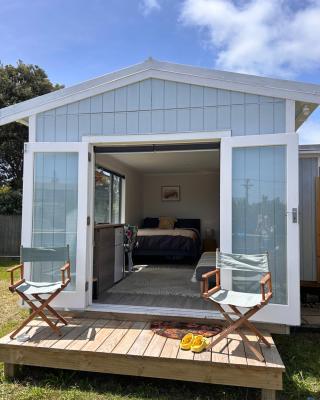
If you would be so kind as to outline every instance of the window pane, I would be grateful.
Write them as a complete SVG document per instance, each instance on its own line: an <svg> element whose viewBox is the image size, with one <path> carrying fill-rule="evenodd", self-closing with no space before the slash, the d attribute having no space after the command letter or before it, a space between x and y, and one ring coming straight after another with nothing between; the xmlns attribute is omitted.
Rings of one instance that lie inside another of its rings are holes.
<svg viewBox="0 0 320 400"><path fill-rule="evenodd" d="M268 251L274 294L272 301L279 304L287 304L286 243L286 146L269 146L263 147L237 148L233 150L232 193L232 248L234 253L252 254ZM250 282L250 276L245 273L233 273L233 286L235 290L259 292L259 285L256 279Z"/></svg>
<svg viewBox="0 0 320 400"><path fill-rule="evenodd" d="M77 229L78 195L78 153L35 153L34 176L33 215L32 240L32 246L37 247L57 247L70 245L71 277L71 284L66 289L72 289L75 285L76 263ZM61 281L60 263L43 263L38 262L32 264L32 280L43 282Z"/></svg>
<svg viewBox="0 0 320 400"><path fill-rule="evenodd" d="M111 174L103 169L97 167L95 173L95 223L111 223L110 213L111 181Z"/></svg>

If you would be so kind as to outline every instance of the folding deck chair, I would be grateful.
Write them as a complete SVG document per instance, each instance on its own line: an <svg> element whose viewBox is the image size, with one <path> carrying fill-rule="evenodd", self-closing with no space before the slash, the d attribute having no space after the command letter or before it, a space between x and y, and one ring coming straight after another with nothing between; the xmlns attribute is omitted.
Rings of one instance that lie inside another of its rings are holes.
<svg viewBox="0 0 320 400"><path fill-rule="evenodd" d="M32 311L27 319L10 335L11 340L33 319L38 315L51 327L53 331L61 335L60 329L57 325L59 321L66 325L69 323L56 311L49 305L53 299L57 297L60 292L67 287L71 280L70 269L69 246L56 248L31 248L21 247L20 256L20 264L7 270L11 275L11 282L9 289L12 293L16 292L30 307ZM24 262L47 262L54 263L58 262L64 265L60 268L61 274L61 281L53 282L34 282L25 280L24 275ZM55 323L46 316L45 310L58 319ZM14 272L20 269L20 279L14 282ZM35 303L39 303L38 307Z"/></svg>
<svg viewBox="0 0 320 400"><path fill-rule="evenodd" d="M202 288L202 296L206 299L213 301L218 309L224 317L228 325L210 345L207 349L211 348L231 333L236 331L260 361L265 360L262 355L250 342L243 332L239 328L244 326L255 334L266 346L270 347L269 343L262 334L249 320L254 314L266 306L272 297L272 290L271 273L269 272L268 253L251 255L223 253L217 250L216 255L216 269L203 275ZM221 287L220 270L226 270L247 272L252 274L256 280L258 275L260 283L260 294L241 292L230 290L226 290ZM214 288L209 289L209 278L214 276L216 274L216 284ZM250 309L243 313L238 308L248 308ZM225 310L222 306L228 306L232 311ZM236 320L232 319L231 315L236 315ZM265 288L266 284L268 288L267 294Z"/></svg>

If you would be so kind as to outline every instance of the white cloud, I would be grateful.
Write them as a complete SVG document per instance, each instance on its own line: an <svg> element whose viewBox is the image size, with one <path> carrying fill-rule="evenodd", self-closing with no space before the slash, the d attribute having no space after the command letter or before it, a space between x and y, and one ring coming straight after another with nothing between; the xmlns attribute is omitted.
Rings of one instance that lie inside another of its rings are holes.
<svg viewBox="0 0 320 400"><path fill-rule="evenodd" d="M298 130L299 136L299 140L300 144L320 144L320 110L318 107L311 115L306 121Z"/></svg>
<svg viewBox="0 0 320 400"><path fill-rule="evenodd" d="M149 15L152 11L156 11L161 9L161 7L159 1L160 0L142 0L139 5L142 12L145 16Z"/></svg>
<svg viewBox="0 0 320 400"><path fill-rule="evenodd" d="M184 24L197 27L206 33L208 40L208 45L213 48L216 57L214 64L216 68L252 74L290 78L295 76L302 72L308 72L320 67L320 0L306 0L301 2L288 0L184 0L182 7L180 18Z"/></svg>

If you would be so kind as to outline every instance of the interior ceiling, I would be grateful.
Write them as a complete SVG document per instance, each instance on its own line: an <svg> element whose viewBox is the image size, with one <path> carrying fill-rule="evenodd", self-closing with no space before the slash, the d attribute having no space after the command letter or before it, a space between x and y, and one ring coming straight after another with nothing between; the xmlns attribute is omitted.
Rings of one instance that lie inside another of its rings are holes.
<svg viewBox="0 0 320 400"><path fill-rule="evenodd" d="M112 157L144 174L151 173L177 173L204 172L202 173L217 171L220 169L220 152L217 150L202 150L200 151L187 151L165 152L141 153L126 153L108 154L109 157Z"/></svg>

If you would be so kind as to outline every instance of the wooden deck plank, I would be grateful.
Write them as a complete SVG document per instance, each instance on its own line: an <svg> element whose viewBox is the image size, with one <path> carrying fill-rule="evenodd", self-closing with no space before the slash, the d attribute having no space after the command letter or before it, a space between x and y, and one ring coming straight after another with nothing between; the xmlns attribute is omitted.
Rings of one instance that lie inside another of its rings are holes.
<svg viewBox="0 0 320 400"><path fill-rule="evenodd" d="M69 350L81 350L90 340L92 341L98 331L106 324L106 320L96 320L94 324L87 326L85 330L81 333L79 337L69 343L65 348Z"/></svg>
<svg viewBox="0 0 320 400"><path fill-rule="evenodd" d="M167 338L160 355L161 358L176 358L179 350L179 345L180 341L176 339L168 338Z"/></svg>
<svg viewBox="0 0 320 400"><path fill-rule="evenodd" d="M236 335L237 334L233 334L230 339L228 336L228 348L229 360L230 364L243 365L247 365L247 361L243 341L242 343L241 337Z"/></svg>
<svg viewBox="0 0 320 400"><path fill-rule="evenodd" d="M35 320L30 321L30 323L26 326L19 332L18 336L24 334L28 334L30 330L31 330L33 326L37 326L42 323L42 320L38 319L33 319ZM10 335L13 333L11 332L1 338L0 339L0 344L3 344L12 343L13 341L18 343L20 342L17 342L16 338L11 340Z"/></svg>
<svg viewBox="0 0 320 400"><path fill-rule="evenodd" d="M265 359L266 365L267 367L274 368L278 368L284 371L285 367L278 351L276 347L273 343L270 348L265 345L263 343L260 345L262 353Z"/></svg>
<svg viewBox="0 0 320 400"><path fill-rule="evenodd" d="M119 326L114 329L113 331L100 346L95 352L111 353L112 351L127 332L129 328L133 325L133 321L122 321Z"/></svg>
<svg viewBox="0 0 320 400"><path fill-rule="evenodd" d="M58 340L53 344L52 344L51 348L56 349L64 349L74 341L76 340L80 340L82 334L91 326L97 321L93 319L86 319L82 324L70 330L69 331L62 339L58 338Z"/></svg>
<svg viewBox="0 0 320 400"><path fill-rule="evenodd" d="M148 323L144 322L138 321L134 323L116 346L112 351L112 353L121 354L126 354L130 349L137 338L146 325Z"/></svg>
<svg viewBox="0 0 320 400"><path fill-rule="evenodd" d="M83 346L82 350L85 351L96 351L111 333L120 325L122 321L112 320L102 320L104 321L104 325L100 328L96 328L95 336L91 339Z"/></svg>
<svg viewBox="0 0 320 400"><path fill-rule="evenodd" d="M49 330L45 329L43 332L39 332L39 335L37 335L37 338L34 338L32 344L29 344L36 347L40 347L49 348L58 340L60 340L71 331L77 327L77 326L81 326L82 321L80 320L82 319L73 319L67 326L63 326L60 328L61 334L61 336L60 336L54 332L53 333L51 329Z"/></svg>
<svg viewBox="0 0 320 400"><path fill-rule="evenodd" d="M144 356L149 357L159 357L161 353L163 348L166 341L166 338L155 333L144 353Z"/></svg>
<svg viewBox="0 0 320 400"><path fill-rule="evenodd" d="M150 328L150 323L147 323L146 327L144 328L130 349L127 354L130 355L142 356L144 353L150 342L155 334L154 333Z"/></svg>
<svg viewBox="0 0 320 400"><path fill-rule="evenodd" d="M248 365L253 366L264 366L267 364L266 363L263 359L263 361L258 360L256 356L250 348L247 343L244 343L245 353L246 353L247 361ZM250 341L251 346L253 346L257 351L263 355L259 343L256 341Z"/></svg>
<svg viewBox="0 0 320 400"><path fill-rule="evenodd" d="M229 364L228 344L228 340L226 338L224 339L223 339L214 346L211 350L211 361L215 363Z"/></svg>

